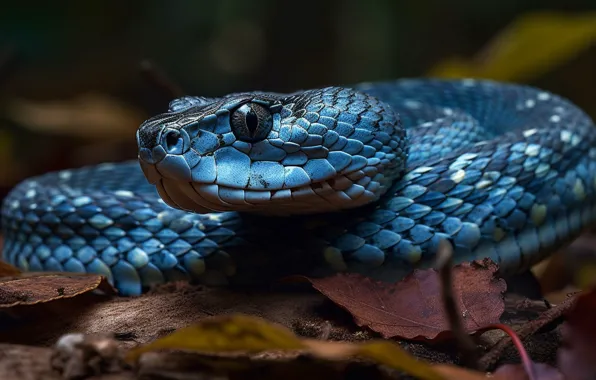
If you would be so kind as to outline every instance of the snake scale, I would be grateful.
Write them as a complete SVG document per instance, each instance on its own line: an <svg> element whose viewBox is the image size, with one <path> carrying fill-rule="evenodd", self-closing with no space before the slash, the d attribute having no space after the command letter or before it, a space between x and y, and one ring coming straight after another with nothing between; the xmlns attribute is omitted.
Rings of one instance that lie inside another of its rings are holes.
<svg viewBox="0 0 596 380"><path fill-rule="evenodd" d="M505 275L521 272L576 237L596 220L596 130L590 118L570 102L554 94L525 86L482 80L401 79L397 81L359 84L349 88L331 87L284 94L261 92L236 93L218 98L184 97L172 101L167 112L145 121L137 131L138 160L65 170L31 178L17 185L5 199L2 208L3 258L23 270L103 273L123 295L136 295L155 284L176 280L191 280L211 285L254 284L287 274L322 276L341 271L361 273L380 280L397 281L413 269L431 266L440 240L450 240L457 262L490 257Z"/></svg>

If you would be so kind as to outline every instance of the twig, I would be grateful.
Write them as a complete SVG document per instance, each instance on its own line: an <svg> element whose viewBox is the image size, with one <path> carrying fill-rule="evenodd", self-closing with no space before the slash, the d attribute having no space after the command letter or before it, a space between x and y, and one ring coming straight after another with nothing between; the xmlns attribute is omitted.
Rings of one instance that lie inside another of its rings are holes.
<svg viewBox="0 0 596 380"><path fill-rule="evenodd" d="M184 92L181 87L169 78L167 76L163 70L162 70L150 60L144 60L140 62L141 74L161 92L170 98L177 98L183 96Z"/></svg>
<svg viewBox="0 0 596 380"><path fill-rule="evenodd" d="M574 306L576 296L567 299L556 307L549 309L544 312L536 319L522 326L517 333L517 335L521 341L533 334L541 328L559 318ZM496 363L506 349L513 343L509 336L505 336L496 343L479 361L479 369L485 371L491 369Z"/></svg>
<svg viewBox="0 0 596 380"><path fill-rule="evenodd" d="M453 251L451 244L446 240L442 240L439 244L437 254L436 265L439 271L441 283L443 305L449 322L450 328L461 356L461 360L463 365L469 368L477 368L479 355L475 342L465 330L463 321L455 300L453 293L453 275L452 271L453 263L452 259Z"/></svg>

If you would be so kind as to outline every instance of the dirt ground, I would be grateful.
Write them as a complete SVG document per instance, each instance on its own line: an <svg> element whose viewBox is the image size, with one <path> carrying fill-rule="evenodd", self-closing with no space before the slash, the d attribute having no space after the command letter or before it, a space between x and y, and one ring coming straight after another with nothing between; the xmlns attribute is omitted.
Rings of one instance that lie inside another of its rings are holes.
<svg viewBox="0 0 596 380"><path fill-rule="evenodd" d="M142 296L127 298L88 293L72 298L34 305L12 307L0 313L0 379L63 379L61 373L52 367L53 346L60 337L68 333L100 334L113 336L118 347L126 349L152 341L205 317L226 314L240 313L259 316L287 327L302 337L347 341L360 341L378 337L376 334L356 326L348 313L308 286L296 285L278 287L274 289L214 289L180 283L163 285ZM120 370L114 373L88 377L95 379L125 379L264 378L350 378L364 375L368 378L402 378L399 374L381 370L375 365L358 361L341 364L322 363L306 358L283 360L278 357L252 359L254 364L240 371L213 372L199 365L195 355L179 353L153 353L144 357L137 368ZM506 310L500 321L515 328L524 326L550 307L544 301L535 301L512 295L506 295ZM523 342L535 362L554 363L560 336L558 324L552 323ZM427 344L415 342L399 342L404 349L419 358L436 363L458 363L454 347L448 344ZM494 364L519 363L519 356L510 346L498 355ZM497 332L489 332L482 335L480 345L487 350L504 335Z"/></svg>

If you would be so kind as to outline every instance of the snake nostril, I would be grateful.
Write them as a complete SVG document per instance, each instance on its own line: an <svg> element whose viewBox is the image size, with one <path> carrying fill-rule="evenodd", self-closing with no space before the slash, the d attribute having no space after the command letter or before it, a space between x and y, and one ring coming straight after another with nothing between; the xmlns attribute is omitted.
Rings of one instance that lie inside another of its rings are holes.
<svg viewBox="0 0 596 380"><path fill-rule="evenodd" d="M164 143L164 147L168 153L174 153L174 154L182 152L183 144L183 140L181 136L179 131L175 130L168 130L165 134L163 141Z"/></svg>

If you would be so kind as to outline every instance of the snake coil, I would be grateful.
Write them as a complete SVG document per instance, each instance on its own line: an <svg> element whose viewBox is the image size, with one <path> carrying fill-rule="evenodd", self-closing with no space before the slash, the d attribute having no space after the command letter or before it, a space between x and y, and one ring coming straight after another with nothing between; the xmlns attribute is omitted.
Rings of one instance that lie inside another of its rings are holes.
<svg viewBox="0 0 596 380"><path fill-rule="evenodd" d="M103 274L125 295L135 295L152 285L174 280L190 279L213 285L253 283L292 273L320 276L340 271L358 272L381 280L396 281L415 268L430 266L442 238L452 242L457 262L489 257L499 264L502 274L520 272L576 237L596 220L596 130L590 118L566 99L526 86L470 80L405 80L357 85L350 88L333 87L283 94L260 92L236 93L219 98L185 97L172 101L167 112L143 122L137 133L139 161L105 164L45 174L19 183L6 198L2 206L3 258L23 270L89 272Z"/></svg>

